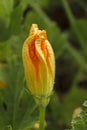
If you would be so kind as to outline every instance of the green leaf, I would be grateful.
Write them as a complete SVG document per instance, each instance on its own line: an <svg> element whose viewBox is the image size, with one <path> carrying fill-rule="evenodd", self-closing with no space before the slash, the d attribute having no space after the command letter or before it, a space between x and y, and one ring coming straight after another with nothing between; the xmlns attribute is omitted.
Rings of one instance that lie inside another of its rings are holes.
<svg viewBox="0 0 87 130"><path fill-rule="evenodd" d="M1 42L0 43L0 61L4 62L2 61L7 62L14 57L15 58L19 57L20 54L21 56L21 50L22 48L21 41L20 37L16 36L14 36L10 37L8 40Z"/></svg>
<svg viewBox="0 0 87 130"><path fill-rule="evenodd" d="M8 29L6 24L7 22L6 23L7 19L5 22L4 20L0 18L0 41L4 41L7 40L8 36Z"/></svg>
<svg viewBox="0 0 87 130"><path fill-rule="evenodd" d="M64 121L69 125L69 123L72 117L73 110L77 108L77 107L81 107L81 105L84 100L85 98L86 100L86 95L87 95L85 91L81 89L81 90L77 88L73 88L64 98L64 103L63 101L61 108L62 106L61 110L63 117L61 118L66 119L66 118L68 119ZM64 107L64 112L63 110Z"/></svg>
<svg viewBox="0 0 87 130"><path fill-rule="evenodd" d="M5 19L3 20L7 20L6 23L8 20L9 15L10 16L13 9L13 0L8 0L10 1L6 0L1 0L0 3L0 18Z"/></svg>
<svg viewBox="0 0 87 130"><path fill-rule="evenodd" d="M84 101L83 106L87 107L87 101Z"/></svg>
<svg viewBox="0 0 87 130"><path fill-rule="evenodd" d="M14 9L12 13L9 27L9 31L10 35L15 34L17 35L18 34L22 31L21 30L22 24L21 26L22 21L23 9L21 5L18 6Z"/></svg>
<svg viewBox="0 0 87 130"><path fill-rule="evenodd" d="M76 118L72 120L72 130L86 130L87 128L87 111L82 111L84 112L80 113L80 115Z"/></svg>
<svg viewBox="0 0 87 130"><path fill-rule="evenodd" d="M12 130L12 128L9 124L8 126L6 126L4 130Z"/></svg>
<svg viewBox="0 0 87 130"><path fill-rule="evenodd" d="M35 123L38 119L38 115L37 106L36 106L34 101L31 95L28 94L24 89L24 76L22 64L21 62L17 62L17 60L15 59L11 59L8 64L4 65L0 70L0 78L5 84L6 85L4 90L2 91L0 91L2 98L2 100L0 100L0 129L2 129L3 130L5 126L10 125L12 126L12 130L23 130L29 128L31 128Z"/></svg>
<svg viewBox="0 0 87 130"><path fill-rule="evenodd" d="M87 49L87 44L86 46L87 40L87 34L86 36L87 32L87 20L81 19L76 21L79 31L80 32L82 37L83 37L85 46Z"/></svg>
<svg viewBox="0 0 87 130"><path fill-rule="evenodd" d="M41 6L42 7L47 8L49 4L49 0L39 0L38 2ZM54 3L54 2L53 1L53 3Z"/></svg>
<svg viewBox="0 0 87 130"><path fill-rule="evenodd" d="M0 0L0 40L3 41L1 40L6 40L8 37L8 28L10 21L10 17L13 10L13 0Z"/></svg>

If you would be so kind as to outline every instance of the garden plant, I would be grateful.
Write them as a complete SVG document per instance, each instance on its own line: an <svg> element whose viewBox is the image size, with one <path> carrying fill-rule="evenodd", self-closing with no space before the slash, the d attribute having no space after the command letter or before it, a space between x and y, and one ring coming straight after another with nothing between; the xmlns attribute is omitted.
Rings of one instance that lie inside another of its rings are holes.
<svg viewBox="0 0 87 130"><path fill-rule="evenodd" d="M0 130L67 130L87 130L87 0L53 0L55 1L47 0L0 0Z"/></svg>

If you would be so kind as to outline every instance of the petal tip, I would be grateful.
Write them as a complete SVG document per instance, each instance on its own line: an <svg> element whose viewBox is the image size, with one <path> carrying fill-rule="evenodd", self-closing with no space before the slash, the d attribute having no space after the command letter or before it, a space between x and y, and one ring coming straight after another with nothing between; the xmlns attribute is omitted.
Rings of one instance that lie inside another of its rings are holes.
<svg viewBox="0 0 87 130"><path fill-rule="evenodd" d="M36 33L38 29L38 25L36 24L32 24L30 31L30 34L28 35L32 35Z"/></svg>

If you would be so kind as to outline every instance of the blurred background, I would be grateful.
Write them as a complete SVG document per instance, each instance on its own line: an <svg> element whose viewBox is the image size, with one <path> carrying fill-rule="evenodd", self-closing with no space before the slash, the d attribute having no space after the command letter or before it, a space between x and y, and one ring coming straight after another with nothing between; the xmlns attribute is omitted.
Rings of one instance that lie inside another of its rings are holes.
<svg viewBox="0 0 87 130"><path fill-rule="evenodd" d="M46 115L46 125L47 123L46 130L63 130L71 128L71 122L73 115L74 110L81 108L82 104L87 98L87 0L52 0L54 1L48 0L1 0L0 3L0 128L4 129L3 124L14 126L15 130L22 130L22 125L19 129L15 127L17 123L16 121L21 122L22 114L24 114L25 108L26 107L22 106L23 110L18 109L17 103L18 105L17 99L21 99L24 95L23 103L31 102L28 98L27 94L23 92L24 80L23 68L22 57L21 58L22 52L22 47L24 41L28 35L31 24L34 23L38 24L39 29L46 29L48 38L54 50L55 55L56 59L56 74L55 79L54 92L52 96L51 95L51 100L47 108ZM18 118L14 116L20 111L20 113ZM30 121L27 116L27 122ZM31 123L33 121L35 119L31 119ZM24 116L25 121L26 116Z"/></svg>

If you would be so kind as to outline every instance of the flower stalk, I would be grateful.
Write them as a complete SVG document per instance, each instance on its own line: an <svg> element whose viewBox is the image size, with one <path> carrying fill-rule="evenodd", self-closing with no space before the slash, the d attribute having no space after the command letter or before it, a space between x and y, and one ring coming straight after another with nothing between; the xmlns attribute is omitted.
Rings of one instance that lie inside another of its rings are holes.
<svg viewBox="0 0 87 130"><path fill-rule="evenodd" d="M44 130L45 128L45 122L44 124L45 118L45 113L46 107L44 107L40 106L40 126L39 130Z"/></svg>

